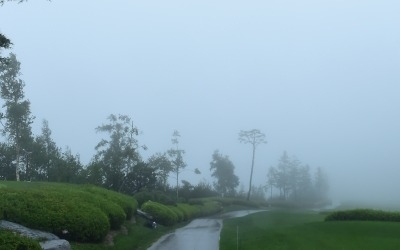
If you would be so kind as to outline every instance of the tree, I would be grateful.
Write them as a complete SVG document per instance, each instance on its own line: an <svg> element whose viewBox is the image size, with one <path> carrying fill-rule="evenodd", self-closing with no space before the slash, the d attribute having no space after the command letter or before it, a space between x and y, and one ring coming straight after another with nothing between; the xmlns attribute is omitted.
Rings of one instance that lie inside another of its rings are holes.
<svg viewBox="0 0 400 250"><path fill-rule="evenodd" d="M316 201L322 203L327 202L328 198L329 185L327 176L321 167L318 167L316 172L315 175L315 188L316 198L315 196Z"/></svg>
<svg viewBox="0 0 400 250"><path fill-rule="evenodd" d="M2 34L0 32L0 63L4 63L6 62L6 58L3 58L1 55L1 50L4 49L8 49L10 48L12 44L10 40Z"/></svg>
<svg viewBox="0 0 400 250"><path fill-rule="evenodd" d="M156 153L155 155L151 156L148 160L147 164L154 169L162 188L163 188L164 192L166 192L168 184L168 182L167 184L169 174L174 170L174 167L171 162L166 153L160 154L162 153Z"/></svg>
<svg viewBox="0 0 400 250"><path fill-rule="evenodd" d="M144 189L153 189L156 183L157 179L155 172L155 170L146 163L144 162L138 162L127 175L125 179L123 187L122 186L121 191L127 194L132 195Z"/></svg>
<svg viewBox="0 0 400 250"><path fill-rule="evenodd" d="M80 157L79 154L73 154L70 148L67 147L65 151L62 154L56 169L54 169L58 171L54 173L53 174L53 181L71 183L77 183L79 179L80 173L83 168L83 167L80 161Z"/></svg>
<svg viewBox="0 0 400 250"><path fill-rule="evenodd" d="M27 0L0 0L0 5L3 5L5 1L6 2L9 1L7 2L13 1L17 1L19 3L26 1Z"/></svg>
<svg viewBox="0 0 400 250"><path fill-rule="evenodd" d="M56 143L54 141L51 136L52 132L50 128L47 120L42 120L42 130L41 134L35 138L35 145L33 149L32 158L32 165L31 174L34 179L45 180L50 181L55 174L57 174L57 166L62 156L61 149L57 147Z"/></svg>
<svg viewBox="0 0 400 250"><path fill-rule="evenodd" d="M272 167L270 167L267 174L267 185L270 190L270 196L271 200L272 198L273 187L277 187L279 182L279 174L276 168Z"/></svg>
<svg viewBox="0 0 400 250"><path fill-rule="evenodd" d="M291 161L286 151L285 150L279 160L278 167L277 165L278 175L278 181L277 185L280 190L281 198L282 196L285 200L288 196L290 188L290 179Z"/></svg>
<svg viewBox="0 0 400 250"><path fill-rule="evenodd" d="M96 132L104 132L109 135L109 139L102 139L95 148L97 151L94 161L100 164L103 169L104 179L103 185L107 188L118 191L123 184L125 177L140 160L140 156L138 152L138 140L134 137L138 135L138 129L133 124L130 117L123 115L115 115L111 114L108 118L109 123L96 127Z"/></svg>
<svg viewBox="0 0 400 250"><path fill-rule="evenodd" d="M212 160L210 163L210 171L212 171L212 176L218 180L214 183L214 187L220 194L224 195L233 196L235 193L235 189L239 184L239 179L234 173L234 166L230 159L226 156L221 155L218 150L215 150L212 156Z"/></svg>
<svg viewBox="0 0 400 250"><path fill-rule="evenodd" d="M251 171L249 185L249 190L247 196L247 200L251 199L250 198L252 185L252 181L254 165L256 147L260 144L267 143L265 139L265 134L264 134L257 129L251 129L253 130L245 131L240 131L239 136L239 140L241 143L250 144L252 145L252 156Z"/></svg>
<svg viewBox="0 0 400 250"><path fill-rule="evenodd" d="M7 61L2 60L0 63L0 83L1 85L0 90L2 99L5 101L3 108L5 108L5 113L1 114L1 118L4 118L5 122L3 125L3 135L7 136L9 141L15 148L16 181L20 181L20 172L22 167L20 158L23 151L28 152L28 148L32 146L33 141L31 127L34 118L31 114L29 100L24 99L24 90L25 85L23 81L18 78L20 75L20 63L16 58L15 54L11 53Z"/></svg>
<svg viewBox="0 0 400 250"><path fill-rule="evenodd" d="M14 160L15 155L14 154L14 150L12 146L11 146L7 143L0 143L0 179L3 180L11 180L15 179L15 167L12 163Z"/></svg>
<svg viewBox="0 0 400 250"><path fill-rule="evenodd" d="M176 196L177 202L179 199L179 175L182 169L186 168L186 164L183 159L183 155L185 151L179 148L179 142L180 134L176 129L173 133L171 141L172 141L172 144L176 147L174 147L169 150L168 149L168 154L171 159L172 164L174 168L173 172L175 172L176 176Z"/></svg>

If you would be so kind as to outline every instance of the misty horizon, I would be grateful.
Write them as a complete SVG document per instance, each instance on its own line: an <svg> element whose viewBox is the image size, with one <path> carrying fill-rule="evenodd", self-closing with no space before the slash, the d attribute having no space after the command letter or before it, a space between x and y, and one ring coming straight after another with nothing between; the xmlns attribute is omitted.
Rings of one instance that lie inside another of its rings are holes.
<svg viewBox="0 0 400 250"><path fill-rule="evenodd" d="M258 129L266 135L267 144L259 145L256 154L253 184L265 185L269 167L277 165L280 157L284 151L311 167L312 173L319 167L323 168L329 177L331 197L335 201L352 201L400 204L396 194L400 187L397 177L400 173L400 118L398 112L400 105L400 75L398 71L400 64L400 33L396 32L400 19L398 11L400 4L394 1L338 1L324 2L307 0L303 1L269 2L253 1L242 3L235 1L188 3L180 1L149 3L77 1L29 1L23 4L8 2L0 7L0 32L8 37L13 43L12 49L3 52L3 56L14 52L21 63L21 78L26 82L25 95L31 102L32 114L36 117L33 127L34 134L39 136L43 119L48 120L53 138L60 148L70 147L73 154L79 154L83 164L88 164L96 152L94 148L104 135L95 132L95 128L105 123L109 114L124 114L129 116L141 132L137 138L140 144L145 144L149 149L139 151L145 160L156 152L164 152L172 147L171 138L174 129L181 133L180 147L186 151L184 157L188 166L179 178L195 184L204 180L211 183L210 162L215 149L230 157L235 166L235 172L246 189L250 175L251 147L240 143L237 136L241 130ZM201 176L190 172L196 168L202 171Z"/></svg>

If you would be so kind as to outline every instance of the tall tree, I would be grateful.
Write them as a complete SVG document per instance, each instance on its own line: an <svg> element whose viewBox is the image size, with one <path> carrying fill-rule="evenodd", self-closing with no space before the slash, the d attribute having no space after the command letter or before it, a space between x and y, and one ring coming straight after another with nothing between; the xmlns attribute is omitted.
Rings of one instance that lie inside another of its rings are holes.
<svg viewBox="0 0 400 250"><path fill-rule="evenodd" d="M125 177L140 160L140 156L138 152L138 140L135 138L138 134L138 129L133 124L130 117L125 115L113 115L113 114L108 117L108 123L97 127L96 132L103 132L109 135L109 139L102 139L95 148L97 151L94 161L100 163L103 169L104 177L104 186L109 189L118 190L123 184Z"/></svg>
<svg viewBox="0 0 400 250"><path fill-rule="evenodd" d="M169 174L174 170L174 167L171 162L166 153L160 154L162 153L156 153L156 154L152 156L148 159L147 164L154 169L160 184L164 191L165 192L166 192L168 184L168 182L167 184Z"/></svg>
<svg viewBox="0 0 400 250"><path fill-rule="evenodd" d="M48 121L44 119L42 122L42 129L41 134L35 138L35 146L33 150L32 157L32 165L34 169L32 169L32 174L35 179L51 181L53 175L57 174L57 166L61 158L62 153L60 147L59 149L51 136L52 134Z"/></svg>
<svg viewBox="0 0 400 250"><path fill-rule="evenodd" d="M176 196L177 202L179 199L179 175L182 170L186 167L186 164L183 158L185 151L179 148L179 142L180 134L176 129L173 133L171 141L174 147L169 150L168 149L168 154L170 157L174 168L173 172L175 172L176 176Z"/></svg>
<svg viewBox="0 0 400 250"><path fill-rule="evenodd" d="M3 58L1 55L2 49L6 49L10 48L12 44L10 40L2 34L0 32L0 63L5 62L6 58Z"/></svg>
<svg viewBox="0 0 400 250"><path fill-rule="evenodd" d="M288 197L290 188L290 181L291 167L291 163L290 158L286 151L284 151L279 161L277 169L278 171L278 185L280 192L281 198L282 196L284 200Z"/></svg>
<svg viewBox="0 0 400 250"><path fill-rule="evenodd" d="M251 129L253 130L245 131L240 131L239 136L239 140L241 143L250 144L252 145L252 156L251 171L249 185L249 190L247 196L247 200L251 199L250 198L252 185L252 181L254 165L256 147L260 144L268 143L267 142L265 138L265 134L264 134L257 129Z"/></svg>
<svg viewBox="0 0 400 250"><path fill-rule="evenodd" d="M315 174L315 187L316 197L315 197L318 202L326 202L328 198L329 185L327 176L326 174L321 167L318 167Z"/></svg>
<svg viewBox="0 0 400 250"><path fill-rule="evenodd" d="M216 182L214 182L214 186L217 191L224 196L226 195L233 196L235 193L235 189L239 184L239 179L234 173L234 168L235 168L233 164L230 160L228 156L224 156L220 154L218 150L215 150L212 156L212 160L210 163L210 171L212 171L212 177L217 178Z"/></svg>
<svg viewBox="0 0 400 250"><path fill-rule="evenodd" d="M12 163L14 160L15 155L14 152L14 148L7 143L2 142L1 144L0 142L0 179L3 180L11 180L15 179L15 168Z"/></svg>
<svg viewBox="0 0 400 250"><path fill-rule="evenodd" d="M122 186L121 191L127 194L132 195L144 189L153 189L156 183L157 179L155 172L155 170L146 163L144 162L138 162L133 168L127 175L125 179L123 187Z"/></svg>
<svg viewBox="0 0 400 250"><path fill-rule="evenodd" d="M20 159L22 152L28 152L28 149L32 146L33 140L31 126L34 118L31 114L30 107L30 101L25 98L24 91L25 83L18 77L21 75L20 70L20 63L16 58L15 54L11 53L7 61L2 60L0 63L0 90L2 99L5 101L3 108L5 108L5 113L0 116L6 121L3 125L3 135L7 136L10 143L14 146L15 150L16 180L20 180L21 163Z"/></svg>

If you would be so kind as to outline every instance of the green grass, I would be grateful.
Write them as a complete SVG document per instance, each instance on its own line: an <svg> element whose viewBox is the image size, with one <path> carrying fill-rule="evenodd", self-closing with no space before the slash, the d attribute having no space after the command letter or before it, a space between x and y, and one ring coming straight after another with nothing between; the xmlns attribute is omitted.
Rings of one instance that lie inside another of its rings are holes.
<svg viewBox="0 0 400 250"><path fill-rule="evenodd" d="M136 216L137 221L134 223L127 222L125 225L128 230L128 235L121 234L117 235L114 239L114 246L110 247L102 244L71 243L72 249L77 250L95 250L100 249L125 250L129 249L144 250L151 246L151 244L156 241L164 235L173 231L178 228L185 226L187 222L180 223L175 225L171 227L166 227L159 224L156 230L144 226L145 222L143 218Z"/></svg>
<svg viewBox="0 0 400 250"><path fill-rule="evenodd" d="M332 249L339 249L348 250L360 249L364 250L373 249L400 249L400 223L387 222L353 221L337 222L324 222L324 215L303 211L275 210L253 214L246 217L225 220L223 229L221 233L220 250L237 249L237 227L239 230L239 245L238 249L278 249L282 250L287 249L307 250Z"/></svg>

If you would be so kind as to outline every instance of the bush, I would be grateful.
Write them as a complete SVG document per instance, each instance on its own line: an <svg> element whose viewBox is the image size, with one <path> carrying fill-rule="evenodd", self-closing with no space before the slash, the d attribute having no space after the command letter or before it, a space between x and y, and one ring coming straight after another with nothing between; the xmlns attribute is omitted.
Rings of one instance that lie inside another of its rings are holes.
<svg viewBox="0 0 400 250"><path fill-rule="evenodd" d="M325 221L346 221L350 220L365 221L385 221L400 222L400 213L398 212L390 212L378 210L366 209L356 209L352 210L338 211L332 213L327 216L326 215Z"/></svg>
<svg viewBox="0 0 400 250"><path fill-rule="evenodd" d="M76 203L87 203L93 205L93 206L101 209L107 216L109 220L111 229L119 229L120 227L127 218L126 214L122 208L122 207L113 202L106 200L103 196L96 194L91 194L91 193L78 190L73 190L75 191L70 191L69 198Z"/></svg>
<svg viewBox="0 0 400 250"><path fill-rule="evenodd" d="M22 236L16 234L10 231L4 230L0 230L0 249L9 250L42 250L42 248L38 242L32 239Z"/></svg>
<svg viewBox="0 0 400 250"><path fill-rule="evenodd" d="M84 185L83 188L85 191L101 196L108 201L114 202L115 203L121 207L124 211L126 215L127 220L131 219L133 215L136 211L138 207L138 202L133 197L119 193L115 192L102 188L96 187L92 185Z"/></svg>
<svg viewBox="0 0 400 250"><path fill-rule="evenodd" d="M174 224L178 222L178 217L171 209L164 205L156 202L148 201L142 205L141 209L145 212L151 215L157 223L167 226L173 225Z"/></svg>
<svg viewBox="0 0 400 250"><path fill-rule="evenodd" d="M184 203L178 203L177 206L178 209L181 210L184 216L184 220L189 220L193 218L198 217L200 214L200 206L198 205L191 205Z"/></svg>
<svg viewBox="0 0 400 250"><path fill-rule="evenodd" d="M167 206L172 212L176 214L178 221L179 222L186 220L187 220L187 217L185 218L184 212L176 206Z"/></svg>
<svg viewBox="0 0 400 250"><path fill-rule="evenodd" d="M163 204L164 205L176 205L176 202L172 198L167 195L163 193L158 191L152 192L147 191L143 191L135 194L134 197L137 201L140 207L142 204L148 201L152 201Z"/></svg>
<svg viewBox="0 0 400 250"><path fill-rule="evenodd" d="M36 189L17 191L9 189L0 189L0 203L2 207L4 219L32 228L51 232L62 238L66 238L77 241L88 242L93 241L97 242L103 239L111 227L108 218L102 210L88 203L82 202L77 202L77 200L71 199L66 195L56 192L52 192ZM63 234L64 229L69 232L67 235Z"/></svg>

